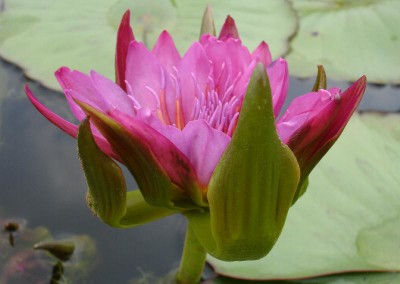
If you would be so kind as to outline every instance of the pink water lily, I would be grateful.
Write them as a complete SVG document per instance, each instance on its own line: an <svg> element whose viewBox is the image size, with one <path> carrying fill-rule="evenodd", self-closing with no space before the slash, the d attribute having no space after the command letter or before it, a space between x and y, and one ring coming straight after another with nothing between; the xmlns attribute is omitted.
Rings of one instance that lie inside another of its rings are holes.
<svg viewBox="0 0 400 284"><path fill-rule="evenodd" d="M200 41L192 44L183 56L179 54L171 37L167 31L162 32L152 50L135 39L129 24L129 11L123 17L118 33L116 56L116 83L92 70L89 75L63 67L54 73L64 91L68 103L75 117L81 122L88 114L94 120L98 113L120 126L135 141L146 157L150 157L158 168L178 190L194 199L196 204L207 206L207 188L211 177L235 130L248 84L256 64L263 63L268 75L272 94L273 108L277 130L283 143L288 144L300 162L301 169L317 163L341 132L356 108L365 90L366 78L362 77L343 93L337 88L312 92L295 99L283 115L278 119L288 91L289 77L287 62L282 58L272 61L268 45L263 41L252 53L241 42L233 19L228 17L218 37L207 34L201 36ZM96 142L104 153L126 164L134 163L138 158L120 147L95 123L90 126ZM26 86L27 96L38 110L50 121L73 137L77 136L78 126L63 119L41 104ZM139 181L140 164L135 164L131 168L141 190L145 185ZM195 198L196 193L201 195L200 199Z"/></svg>

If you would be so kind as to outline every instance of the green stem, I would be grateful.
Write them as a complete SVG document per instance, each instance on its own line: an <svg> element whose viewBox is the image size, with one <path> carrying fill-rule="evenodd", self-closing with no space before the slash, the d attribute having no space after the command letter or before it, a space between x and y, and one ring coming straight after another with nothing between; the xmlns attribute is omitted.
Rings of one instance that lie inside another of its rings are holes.
<svg viewBox="0 0 400 284"><path fill-rule="evenodd" d="M176 278L176 282L179 284L194 284L199 283L204 268L206 257L206 252L202 245L199 242L193 232L189 223L188 225L183 252L181 262Z"/></svg>

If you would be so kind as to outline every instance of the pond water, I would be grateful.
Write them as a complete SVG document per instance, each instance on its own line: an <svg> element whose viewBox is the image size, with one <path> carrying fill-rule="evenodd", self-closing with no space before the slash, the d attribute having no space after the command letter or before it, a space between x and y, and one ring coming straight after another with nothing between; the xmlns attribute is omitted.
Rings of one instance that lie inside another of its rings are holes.
<svg viewBox="0 0 400 284"><path fill-rule="evenodd" d="M63 96L56 92L48 90L24 77L19 68L0 60L0 220L20 218L26 220L26 227L33 228L40 226L47 227L56 240L71 235L88 235L96 242L97 254L91 261L96 268L78 282L83 283L107 284L112 283L130 283L131 279L140 278L144 275L164 275L178 266L183 242L186 222L182 216L177 215L136 228L123 230L112 228L104 224L92 214L85 203L86 187L85 179L78 160L75 140L62 132L41 116L24 95L23 86L28 82L35 94L56 112L67 118L71 118ZM359 110L375 110L392 112L400 110L400 88L387 86L386 87L369 85L364 99ZM303 94L309 91L313 84L313 80L300 80L292 79L288 101L297 95ZM136 185L128 173L127 176L129 188L134 189ZM347 83L335 84L345 89ZM20 239L16 238L16 249ZM51 273L51 266L49 266L49 276Z"/></svg>

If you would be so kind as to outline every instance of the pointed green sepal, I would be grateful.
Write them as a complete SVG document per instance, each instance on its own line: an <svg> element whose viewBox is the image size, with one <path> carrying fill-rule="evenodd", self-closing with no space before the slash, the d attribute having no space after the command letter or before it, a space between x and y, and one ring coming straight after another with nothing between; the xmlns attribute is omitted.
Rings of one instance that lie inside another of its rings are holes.
<svg viewBox="0 0 400 284"><path fill-rule="evenodd" d="M210 5L208 5L205 10L203 15L201 27L200 32L200 37L205 34L209 34L213 36L216 36L216 32L214 20L212 13L212 10Z"/></svg>
<svg viewBox="0 0 400 284"><path fill-rule="evenodd" d="M260 63L254 71L248 87L236 129L231 141L221 159L210 181L208 195L210 210L210 223L212 234L216 244L216 249L211 254L219 259L230 261L258 259L265 256L274 245L280 234L297 188L300 174L297 160L289 148L281 142L276 131L270 86L265 67Z"/></svg>
<svg viewBox="0 0 400 284"><path fill-rule="evenodd" d="M93 213L99 217L104 222L112 226L117 226L120 219L125 215L126 207L126 188L125 179L121 170L117 164L109 157L100 150L95 142L91 132L89 120L85 118L80 125L77 139L78 145L78 151L81 164L85 174L88 187L87 202Z"/></svg>
<svg viewBox="0 0 400 284"><path fill-rule="evenodd" d="M305 193L307 189L309 184L309 180L308 176L303 180L300 178L299 184L292 202L292 205L294 205L299 198Z"/></svg>
<svg viewBox="0 0 400 284"><path fill-rule="evenodd" d="M184 191L171 182L168 176L157 160L150 148L140 137L137 137L129 132L112 118L92 107L80 101L76 101L79 106L83 109L90 119L111 145L113 150L121 157L122 161L134 177L145 200L150 204L155 206L159 206L171 209L192 209L197 207L191 199L187 197Z"/></svg>
<svg viewBox="0 0 400 284"><path fill-rule="evenodd" d="M314 85L312 89L313 92L317 92L320 89L326 89L327 87L327 80L325 71L322 65L318 65L317 77L316 78Z"/></svg>
<svg viewBox="0 0 400 284"><path fill-rule="evenodd" d="M99 149L91 133L89 120L85 119L80 125L78 135L78 152L88 185L88 191L87 198L88 204L94 214L98 216L102 221L111 226L120 228L124 228L136 226L176 213L176 211L161 207L152 206L145 201L139 190L127 192L124 177L122 171L116 163Z"/></svg>

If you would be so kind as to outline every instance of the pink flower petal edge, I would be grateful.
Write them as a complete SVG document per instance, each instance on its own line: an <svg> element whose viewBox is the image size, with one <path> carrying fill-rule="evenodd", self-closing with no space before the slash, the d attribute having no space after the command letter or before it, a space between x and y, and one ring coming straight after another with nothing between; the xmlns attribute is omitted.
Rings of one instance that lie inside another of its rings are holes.
<svg viewBox="0 0 400 284"><path fill-rule="evenodd" d="M27 85L25 85L25 91L29 99L38 111L52 123L71 136L76 138L78 133L78 126L67 121L54 113L44 106L33 94ZM94 135L95 140L98 145L103 152L112 157L120 161L120 159L112 150L110 145L107 140L103 137L98 135Z"/></svg>
<svg viewBox="0 0 400 284"><path fill-rule="evenodd" d="M130 42L134 40L134 35L132 29L130 25L130 10L127 10L123 16L117 33L117 39L115 59L115 72L116 82L122 89L126 91L125 77L126 67L126 60L128 49Z"/></svg>

